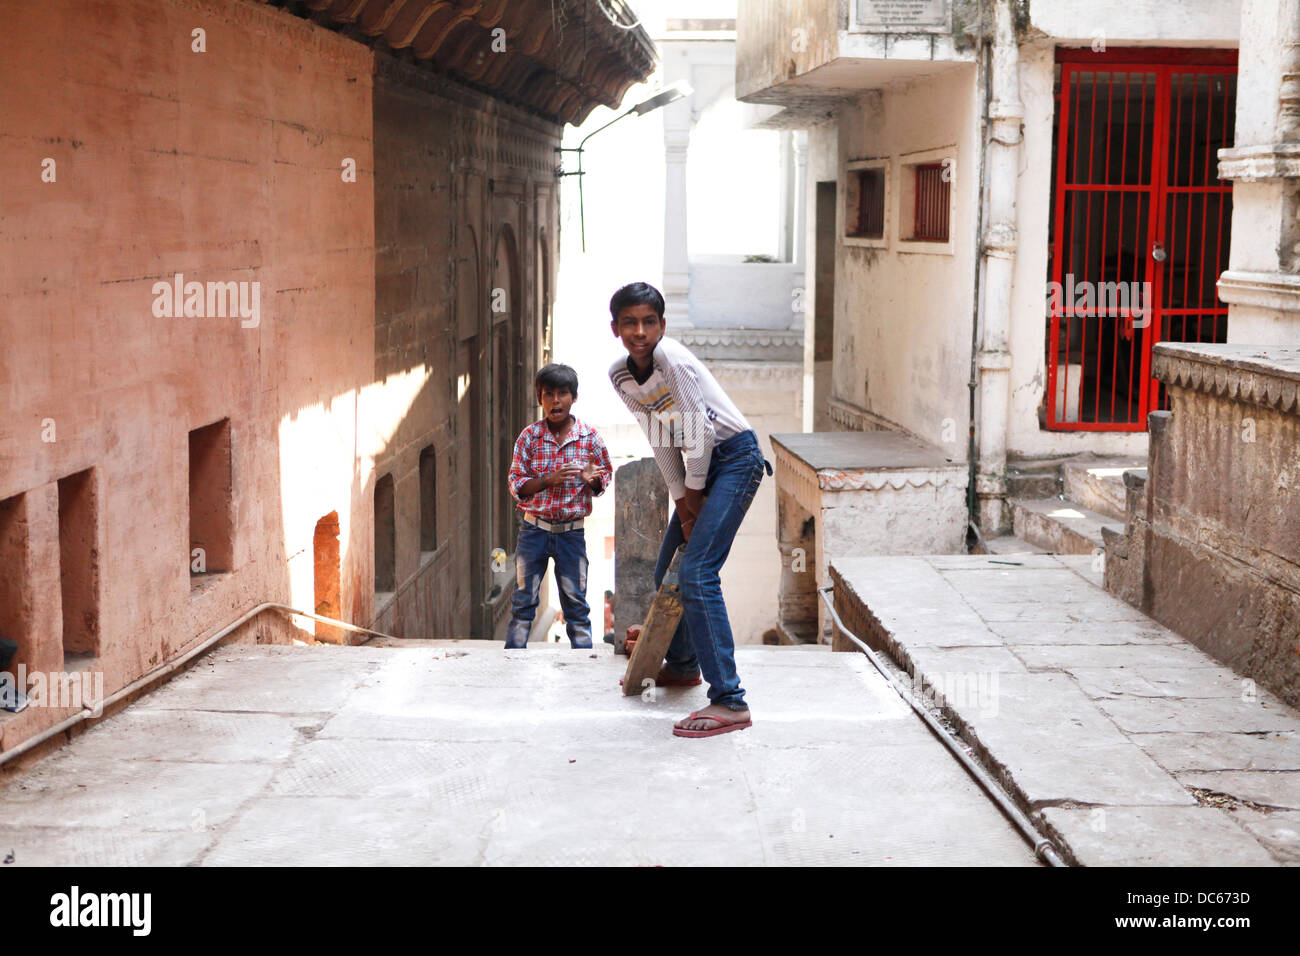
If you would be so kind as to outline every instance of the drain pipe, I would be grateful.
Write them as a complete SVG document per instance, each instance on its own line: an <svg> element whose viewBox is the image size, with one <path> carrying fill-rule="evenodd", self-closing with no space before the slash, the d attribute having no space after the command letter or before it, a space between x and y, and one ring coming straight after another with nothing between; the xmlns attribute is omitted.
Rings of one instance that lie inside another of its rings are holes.
<svg viewBox="0 0 1300 956"><path fill-rule="evenodd" d="M1024 107L1019 94L1019 55L1012 0L994 0L994 30L989 81L992 97L988 110L990 125L985 161L988 171L988 223L982 238L982 260L985 276L985 304L980 348L978 354L979 383L978 466L976 473L976 491L979 501L980 525L993 534L1001 527L1007 491L1006 466L1010 367L1009 336L1012 314L1011 296L1018 238L1016 223L1016 192Z"/></svg>
<svg viewBox="0 0 1300 956"><path fill-rule="evenodd" d="M979 367L978 363L981 326L981 313L982 269L978 261L973 271L970 355L968 385L968 485L967 492L968 526L982 545L978 527L979 509L976 491L979 460L977 390L979 386ZM979 132L980 153L979 157L974 238L977 257L982 259L984 253L983 240L987 167L987 141L991 92L988 78L990 73L990 48L986 38L982 37L980 53L977 59L977 86L982 102Z"/></svg>
<svg viewBox="0 0 1300 956"><path fill-rule="evenodd" d="M83 705L83 709L11 749L0 754L0 766L34 748L59 733L67 730L88 719L99 719L108 708L122 699L174 672L210 648L244 624L265 611L274 609L306 617L347 630L386 638L399 639L389 635L277 603L264 603L256 606L242 616L178 658L156 668L128 684L93 707Z"/></svg>
<svg viewBox="0 0 1300 956"><path fill-rule="evenodd" d="M1054 867L1066 867L1054 845L1039 833L1027 816L1015 805L992 777L966 751L957 738L942 726L932 714L917 701L910 688L886 669L872 650L846 627L836 611L830 594L834 589L833 584L818 589L836 628L858 647L877 671L889 681L899 695L906 701L940 741L949 749L970 775L999 807L1033 849L1035 857Z"/></svg>

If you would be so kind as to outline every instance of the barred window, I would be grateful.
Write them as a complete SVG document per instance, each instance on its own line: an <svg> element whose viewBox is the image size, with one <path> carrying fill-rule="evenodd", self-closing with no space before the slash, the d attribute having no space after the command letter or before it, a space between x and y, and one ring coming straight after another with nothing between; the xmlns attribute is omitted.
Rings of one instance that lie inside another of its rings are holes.
<svg viewBox="0 0 1300 956"><path fill-rule="evenodd" d="M943 162L916 164L913 168L914 199L911 235L907 238L914 241L947 242L949 238L949 217L951 186L950 178L945 173L946 167Z"/></svg>
<svg viewBox="0 0 1300 956"><path fill-rule="evenodd" d="M885 169L881 167L855 169L849 172L849 200L845 212L846 236L856 238L882 239L884 234L885 202Z"/></svg>

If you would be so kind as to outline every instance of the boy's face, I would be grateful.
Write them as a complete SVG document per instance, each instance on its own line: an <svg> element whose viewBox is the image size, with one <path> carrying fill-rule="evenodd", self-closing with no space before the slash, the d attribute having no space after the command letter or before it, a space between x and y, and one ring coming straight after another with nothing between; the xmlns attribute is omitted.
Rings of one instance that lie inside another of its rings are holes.
<svg viewBox="0 0 1300 956"><path fill-rule="evenodd" d="M568 419L575 396L567 386L556 388L544 386L539 389L538 400L547 421L557 425L562 424Z"/></svg>
<svg viewBox="0 0 1300 956"><path fill-rule="evenodd" d="M611 324L615 336L620 338L632 359L640 366L648 363L655 347L665 332L665 320L648 304L638 304L621 308Z"/></svg>

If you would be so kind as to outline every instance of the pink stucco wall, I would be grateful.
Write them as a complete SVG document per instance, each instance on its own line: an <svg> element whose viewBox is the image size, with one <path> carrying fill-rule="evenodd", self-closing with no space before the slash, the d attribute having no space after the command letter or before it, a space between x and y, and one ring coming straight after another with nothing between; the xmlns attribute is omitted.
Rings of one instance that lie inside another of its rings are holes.
<svg viewBox="0 0 1300 956"><path fill-rule="evenodd" d="M8 527L0 530L6 588L22 596L0 619L30 670L63 667L59 576L58 479L94 468L99 653L83 665L102 669L107 694L262 602L289 599L293 561L309 563L315 521L335 509L351 531L370 528L369 465L356 456L356 395L374 378L374 230L371 50L274 10L236 2L14 0L0 3L0 52L6 99L0 121L0 503L8 502ZM189 549L188 432L224 418L231 419L233 569L192 587ZM187 280L260 283L260 319L155 316L153 285L178 273ZM370 575L368 548L343 551L344 614L363 613L371 591L347 586ZM5 748L66 713L34 707L0 722ZM356 160L356 183L340 175L344 158ZM205 30L206 53L192 51L194 29ZM253 626L271 640L276 622L263 618ZM45 159L53 160L54 182L42 181Z"/></svg>

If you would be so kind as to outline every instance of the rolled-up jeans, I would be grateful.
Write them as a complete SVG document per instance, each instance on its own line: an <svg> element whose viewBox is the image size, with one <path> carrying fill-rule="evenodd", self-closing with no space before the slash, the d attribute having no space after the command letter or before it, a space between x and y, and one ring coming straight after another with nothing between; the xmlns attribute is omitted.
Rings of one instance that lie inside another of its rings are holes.
<svg viewBox="0 0 1300 956"><path fill-rule="evenodd" d="M711 702L735 710L747 709L736 666L734 640L721 590L720 571L729 554L735 536L766 470L772 472L760 450L755 432L749 429L713 446L702 507L682 554L679 575L684 614L666 655L665 664L670 671L680 674L693 674L698 669L709 686L708 696ZM659 587L675 552L683 540L679 515L674 511L662 542L655 570L655 588Z"/></svg>

